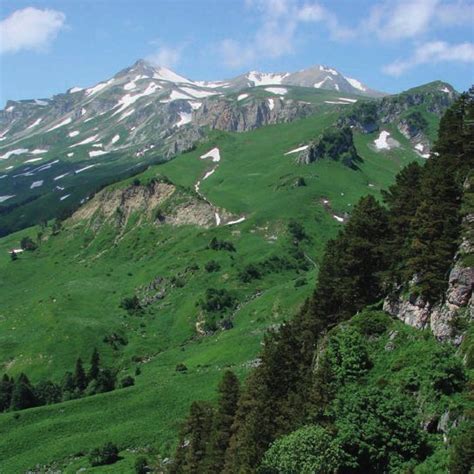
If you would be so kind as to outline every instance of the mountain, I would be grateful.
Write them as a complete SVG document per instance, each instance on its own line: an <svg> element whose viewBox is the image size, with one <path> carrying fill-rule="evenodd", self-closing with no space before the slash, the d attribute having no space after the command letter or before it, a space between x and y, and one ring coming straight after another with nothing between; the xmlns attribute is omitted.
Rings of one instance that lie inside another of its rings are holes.
<svg viewBox="0 0 474 474"><path fill-rule="evenodd" d="M165 101L191 84L163 80L172 73L140 63L116 75L117 86L108 85L86 97L87 90L63 95L86 109L105 107L109 112L84 124L81 118L17 145L32 150L51 147L40 165L22 163L27 153L9 156L7 163L19 159L18 171L32 175L3 178L10 195L20 191L20 178L32 200L15 207L4 206L0 219L4 227L17 218L40 223L0 237L0 364L5 375L0 383L0 471L9 473L32 470L74 472L91 468L88 455L108 441L118 446L121 459L111 468L115 472L134 472L136 459L143 454L158 472L168 468L189 406L193 401L215 399L215 389L224 372L231 368L241 381L262 364L261 349L267 329L276 334L312 298L314 283L323 266L338 270L366 261L372 265L379 250L366 247L364 238L384 235L383 211L369 200L377 218L356 226L363 239L345 240L337 247L352 252L333 261L323 257L326 244L357 221L359 198L368 195L380 199L402 168L431 163L416 146L418 133L432 146L442 113L456 97L442 90L445 84L429 85L408 93L376 99L290 85L258 86L223 95ZM370 374L378 385L380 371L397 356L396 368L403 364L405 350L426 352L428 361L446 360L448 371L454 359L438 353L435 339L375 320L368 330L388 329L381 340L370 337L370 361L379 361ZM162 140L151 141L162 125L156 122L158 114L140 106L156 94L153 106L163 111L197 101L202 103L192 116L202 127L186 124L178 128L200 133L190 150L166 158ZM369 289L380 273L372 268L360 280L347 273L330 288L334 298L360 296L346 287L353 281L364 281ZM136 112L113 125L128 109L108 108L131 92L143 94L154 82L164 89L139 98L130 106ZM274 352L276 366L288 367L303 352L291 343L286 353ZM400 332L403 343L399 351L385 351L393 330ZM214 407L197 405L194 418L205 420ZM287 382L275 377L274 393L285 393ZM74 199L74 205L61 215L58 204ZM275 407L271 402L259 411L270 416ZM132 137L135 131L143 142L134 149ZM82 145L69 147L96 134L100 137ZM196 85L193 89L212 92L212 85ZM298 380L300 371L287 371L290 380ZM417 135L403 134L405 121ZM416 182L403 196L415 196ZM30 441L41 431L41 444ZM114 154L110 149L123 144L123 150ZM58 218L45 222L46 211ZM91 157L90 151L111 151ZM135 79L140 74L161 78ZM278 87L278 95L264 89ZM271 384L273 372L269 369L267 381ZM34 200L36 191L48 190ZM108 148L117 133L121 138ZM42 180L42 184L30 189L32 183ZM348 371L353 360L349 351ZM75 129L80 135L67 137ZM411 351L409 361L418 360ZM58 143L48 137L54 132Z"/></svg>
<svg viewBox="0 0 474 474"><path fill-rule="evenodd" d="M166 68L141 60L95 86L83 89L77 87L47 99L8 101L5 109L0 112L0 177L2 188L0 195L0 235L55 217L68 214L106 184L136 173L153 163L165 161L184 151L190 150L199 142L206 139L212 130L243 132L272 124L289 122L318 113L341 113L380 94L328 67L316 66L299 72L278 74L253 72L226 81L206 82L187 79ZM440 84L429 93L440 106L431 112L439 116L456 95L450 85ZM421 133L414 144L426 155L433 139ZM421 105L426 94L417 95Z"/></svg>

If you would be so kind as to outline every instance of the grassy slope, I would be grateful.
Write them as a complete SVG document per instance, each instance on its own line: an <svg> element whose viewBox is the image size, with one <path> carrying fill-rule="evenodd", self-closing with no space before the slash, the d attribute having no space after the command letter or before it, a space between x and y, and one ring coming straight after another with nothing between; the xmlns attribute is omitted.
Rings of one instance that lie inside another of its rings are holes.
<svg viewBox="0 0 474 474"><path fill-rule="evenodd" d="M364 161L356 172L331 161L306 166L295 165L293 155L284 156L285 152L314 137L333 120L335 115L330 114L241 134L214 133L206 144L164 165L152 167L141 176L142 181L160 172L177 183L191 188L212 164L198 157L215 145L220 147L222 160L216 172L201 184L201 190L212 202L237 214L244 213L248 220L237 226L211 229L156 227L150 225L130 226L117 247L112 245L115 229L105 228L93 236L86 228L67 229L57 236L43 242L39 250L11 262L5 250L17 246L21 235L36 235L34 228L0 239L0 358L13 376L24 370L35 381L48 377L58 381L65 370L71 370L78 355L88 360L93 347L97 346L106 362L122 368L121 376L134 372L133 356L149 357L150 362L139 364L143 374L137 377L135 387L51 406L0 415L0 472L19 472L38 463L47 463L96 446L107 439L126 447L153 445L164 455L169 454L178 425L192 400L212 397L222 369L229 366L244 377L249 362L257 355L264 328L291 316L313 288L315 269L306 274L309 284L296 289L293 282L300 276L293 271L270 275L249 284L241 284L235 274L247 263L258 261L269 255L285 253L290 245L285 229L289 218L295 217L303 223L312 240L304 246L311 258L318 259L328 238L336 234L339 225L320 203L322 197L329 199L336 214L347 212L360 196L387 186L401 167L416 156L404 140L393 132L404 148L378 154L370 146L376 136L356 136L357 147ZM193 339L197 311L195 304L207 287L230 288L242 301L261 289L262 295L244 306L235 316L232 330L197 340ZM118 307L120 300L157 276L174 276L192 263L197 263L200 269L183 287L171 290L162 302L151 306L142 317L130 316ZM213 236L231 240L237 248L236 256L204 249ZM115 331L126 335L129 343L117 352L103 342L103 336ZM208 274L202 268L209 259L220 260L221 272ZM182 361L190 368L187 374L176 373L174 367ZM83 459L73 462L67 472L88 463ZM295 187L291 185L299 177L304 177L307 186ZM128 456L123 461L122 472L128 472ZM42 443L30 442L40 437Z"/></svg>

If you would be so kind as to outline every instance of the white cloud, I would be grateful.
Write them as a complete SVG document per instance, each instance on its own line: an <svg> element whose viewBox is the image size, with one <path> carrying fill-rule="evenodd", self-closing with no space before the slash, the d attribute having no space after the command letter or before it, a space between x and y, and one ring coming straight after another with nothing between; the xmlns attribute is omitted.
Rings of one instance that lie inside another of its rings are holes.
<svg viewBox="0 0 474 474"><path fill-rule="evenodd" d="M223 40L218 47L225 64L234 69L267 58L274 59L292 53L295 49L298 27L304 23L321 23L328 29L333 39L341 39L353 35L349 29L341 27L335 15L317 2L306 3L302 4L299 0L247 0L246 5L258 13L259 25L249 41L241 42L228 38Z"/></svg>
<svg viewBox="0 0 474 474"><path fill-rule="evenodd" d="M153 53L149 55L146 59L151 62L157 65L164 66L169 68L173 68L178 65L181 60L183 46L172 47L168 46L161 46Z"/></svg>
<svg viewBox="0 0 474 474"><path fill-rule="evenodd" d="M381 40L400 40L417 38L432 30L439 30L439 28L472 22L474 11L472 2L458 1L454 3L441 0L400 0L396 1L386 1L375 6L371 10L367 21L363 22L359 28L360 33L376 34Z"/></svg>
<svg viewBox="0 0 474 474"><path fill-rule="evenodd" d="M474 43L467 42L458 44L451 44L441 41L431 41L423 44L417 47L410 58L403 60L398 60L384 67L383 70L386 74L394 76L399 76L408 70L419 65L442 62L451 62L474 63Z"/></svg>
<svg viewBox="0 0 474 474"><path fill-rule="evenodd" d="M9 16L0 22L0 53L15 53L22 50L42 51L46 50L64 26L65 20L65 14L59 11L48 9L41 10L33 7L29 7L15 11Z"/></svg>

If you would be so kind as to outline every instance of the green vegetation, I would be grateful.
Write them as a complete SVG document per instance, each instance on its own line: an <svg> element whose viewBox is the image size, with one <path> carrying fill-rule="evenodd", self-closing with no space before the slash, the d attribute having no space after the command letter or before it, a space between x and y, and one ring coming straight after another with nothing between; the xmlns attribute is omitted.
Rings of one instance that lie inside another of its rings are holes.
<svg viewBox="0 0 474 474"><path fill-rule="evenodd" d="M416 273L418 282L415 290L406 283L405 289L417 295L422 281L421 295L431 302L438 301L447 283L447 270L452 261L461 225L459 217L463 184L474 164L474 155L469 153L471 136L466 130L474 111L472 98L464 94L443 117L437 148L438 152L422 170L411 167L421 184L420 201L401 207L399 199L407 194L408 170L404 169L386 195L389 206L385 209L371 196L360 199L348 223L335 239L328 241L313 295L291 321L268 333L260 357L261 362L248 378L238 402L233 424L233 433L225 454L225 472L361 472L420 472L440 463L445 450L439 439L466 417L472 422L472 404L469 396L468 371L450 344L440 344L431 335L392 320L376 309L388 288L398 283L396 275L399 264L390 253L397 241L409 251L400 250L410 278ZM451 469L464 473L472 456L472 433L464 426L454 434L450 457ZM197 471L208 463L207 452L188 450ZM203 427L195 418L187 437L198 436ZM425 240L427 250L419 249L419 258L414 262L412 248L422 245ZM440 192L444 199L435 210L433 195ZM205 440L212 437L212 424L206 424ZM411 217L397 214L401 210L415 210ZM447 464L445 457L441 471L446 472ZM437 228L437 218L445 224Z"/></svg>
<svg viewBox="0 0 474 474"><path fill-rule="evenodd" d="M216 172L201 183L200 192L218 208L247 219L239 224L206 228L189 225L174 226L156 219L161 204L148 215L133 212L123 226L92 219L59 221L0 238L0 282L2 306L0 317L0 358L9 381L26 372L32 387L47 379L58 383L80 358L84 363L64 381L70 389L97 369L97 363L87 365L92 349L97 346L101 367L113 367L118 381L128 380L126 388L0 415L1 468L7 472L21 472L39 464L69 472L91 467L86 455L107 439L121 450L121 458L107 472L133 472L136 460L145 454L149 466L161 466L159 461L176 453L176 462L188 466L235 460L235 466L257 466L274 440L308 424L306 413L317 413L316 405L306 405L307 385L312 382L311 367L318 335L382 297L391 254L377 242L390 234L391 215L376 199L405 164L420 160L407 140L393 128L387 127L402 146L388 152L376 152L371 145L376 135L354 132L353 143L362 160L356 170L327 159L302 167L285 153L323 133L338 115L323 108L319 115L242 134L212 132L205 143L167 163L151 167L137 175L112 185L110 189L136 188L162 176L189 193L211 165L198 157L218 145L222 159ZM351 354L349 341L332 343L332 358L345 358L340 373L351 374L354 383L386 370L385 362L378 364L375 355L380 347L367 347L363 361ZM370 326L375 342L388 343L391 329L401 330L400 325L386 323L379 314ZM42 232L36 251L19 253L14 263L8 254L24 237ZM225 394L214 391L229 367L240 381L250 374L240 396L236 396L236 378L227 375ZM329 243L334 259L323 256L325 245L343 227L332 215L353 214L338 240ZM334 294L319 300L310 294L319 270L320 287ZM344 389L328 378L326 383L334 387L325 417ZM180 462L175 442L179 434L189 442ZM243 282L239 275L253 264L259 276ZM201 323L231 320L232 327L215 324L203 333ZM351 341L360 343L366 334L360 329L351 331ZM54 397L53 386L42 387L43 398ZM195 399L190 417L183 427L180 422ZM400 457L388 453L394 463L405 460L405 447ZM259 356L266 328L273 327ZM302 179L306 186L280 186ZM220 270L208 271L206 265L211 261ZM425 345L431 352L436 342L429 339ZM439 397L459 397L460 383L453 394ZM340 286L330 281L328 274L340 279ZM41 436L41 445L30 443L35 436ZM142 305L142 293L151 298ZM296 314L298 323L286 323ZM415 330L405 337L419 338ZM319 397L316 389L309 399ZM323 428L332 434L333 426Z"/></svg>

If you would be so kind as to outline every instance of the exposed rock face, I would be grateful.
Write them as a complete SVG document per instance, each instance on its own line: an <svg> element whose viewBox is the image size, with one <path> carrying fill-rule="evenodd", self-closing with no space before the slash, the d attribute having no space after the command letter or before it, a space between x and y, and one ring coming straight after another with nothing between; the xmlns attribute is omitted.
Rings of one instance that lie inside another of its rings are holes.
<svg viewBox="0 0 474 474"><path fill-rule="evenodd" d="M173 184L155 180L146 185L131 185L125 189L105 190L101 191L92 199L78 210L71 218L73 222L87 220L94 229L99 228L104 222L110 222L121 227L125 226L133 213L141 220L146 218L157 225L165 223L178 226L183 225L195 225L203 227L210 227L216 223L215 215L217 211L209 202L189 194L179 193ZM230 217L229 213L221 210L223 218Z"/></svg>
<svg viewBox="0 0 474 474"><path fill-rule="evenodd" d="M457 323L461 320L470 321L474 320L474 267L465 265L462 256L472 255L472 242L467 231L456 257L456 262L449 275L448 286L443 302L433 306L419 297L405 296L399 294L391 295L385 299L383 307L385 311L412 326L421 329L429 327L436 338L442 341L450 341L457 345L462 342L463 334L459 331ZM470 214L463 219L463 225L468 224L468 230L472 225L474 215ZM411 282L410 287L415 283ZM465 252L466 248L470 252Z"/></svg>
<svg viewBox="0 0 474 474"><path fill-rule="evenodd" d="M354 168L360 159L357 154L357 151L354 145L352 130L346 126L342 128L331 129L322 134L316 142L311 143L308 147L299 154L296 161L300 164L308 164L323 159L328 159L341 162L347 166Z"/></svg>
<svg viewBox="0 0 474 474"><path fill-rule="evenodd" d="M226 100L226 99L215 100L210 99L205 101L199 109L193 112L193 123L199 126L209 127L215 129L238 132L242 132L254 129L270 124L288 122L310 115L314 111L314 107L310 104L287 99L283 99L277 97L260 100L261 99L252 99L248 101L243 105L238 102Z"/></svg>

